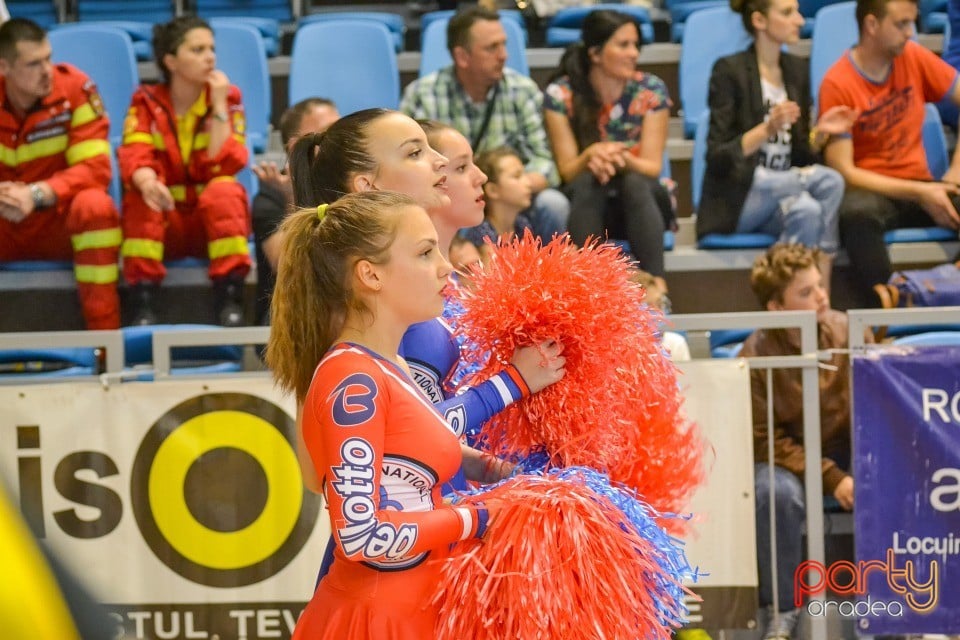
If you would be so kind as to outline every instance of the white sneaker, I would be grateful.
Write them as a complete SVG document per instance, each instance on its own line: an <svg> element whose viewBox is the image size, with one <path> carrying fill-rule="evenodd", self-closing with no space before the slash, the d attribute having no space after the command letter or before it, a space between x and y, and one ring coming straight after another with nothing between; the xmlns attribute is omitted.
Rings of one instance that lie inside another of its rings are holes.
<svg viewBox="0 0 960 640"><path fill-rule="evenodd" d="M775 620L772 609L768 608L769 621L766 632L763 637L764 640L791 640L793 634L798 624L800 609L795 609L787 611L781 611Z"/></svg>

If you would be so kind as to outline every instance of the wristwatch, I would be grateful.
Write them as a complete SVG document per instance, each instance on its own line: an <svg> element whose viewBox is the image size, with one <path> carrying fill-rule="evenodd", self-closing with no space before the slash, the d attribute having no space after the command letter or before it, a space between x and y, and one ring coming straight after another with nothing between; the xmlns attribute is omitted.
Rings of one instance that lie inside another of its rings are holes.
<svg viewBox="0 0 960 640"><path fill-rule="evenodd" d="M228 122L229 118L227 113L222 111L215 111L211 114L214 119L224 123Z"/></svg>
<svg viewBox="0 0 960 640"><path fill-rule="evenodd" d="M45 195L43 189L36 183L31 183L29 187L32 199L35 209L42 209L45 205Z"/></svg>

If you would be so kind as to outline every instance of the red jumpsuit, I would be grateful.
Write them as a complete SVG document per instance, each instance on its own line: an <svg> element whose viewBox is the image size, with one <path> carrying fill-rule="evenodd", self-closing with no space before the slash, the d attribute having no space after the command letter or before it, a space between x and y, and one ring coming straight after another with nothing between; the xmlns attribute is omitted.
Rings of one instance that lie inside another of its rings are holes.
<svg viewBox="0 0 960 640"><path fill-rule="evenodd" d="M336 548L332 565L297 624L293 640L340 640L348 638L375 638L379 640L421 640L433 637L438 611L428 603L438 583L441 563L452 543L471 537L483 537L487 520L486 508L444 506L439 487L461 467L460 441L411 379L396 365L356 345L341 344L331 349L318 366L304 405L302 425L304 439L315 468L323 483Z"/></svg>
<svg viewBox="0 0 960 640"><path fill-rule="evenodd" d="M124 239L122 250L125 280L132 285L147 282L159 283L166 275L164 258L205 257L210 259L209 274L212 279L233 275L244 277L252 265L247 242L250 228L247 194L234 176L247 164L248 156L244 133L244 114L239 90L233 85L229 89L228 106L232 133L214 158L209 157L207 150L212 113L206 91L183 117L177 119L167 85L142 85L135 93L125 122L123 143L118 152L120 171L125 189L122 220ZM138 190L131 185L132 174L140 167L154 168L161 182L167 186L176 203L174 211L158 212L148 207Z"/></svg>
<svg viewBox="0 0 960 640"><path fill-rule="evenodd" d="M120 321L117 287L119 250L121 239L117 210L106 191L111 178L110 147L107 139L109 123L95 85L85 74L69 64L55 64L53 75L53 89L22 120L11 111L7 101L5 80L0 76L0 182L47 182L57 196L56 204L33 212L17 225L0 217L0 261L35 260L73 260L83 314L88 329L117 329Z"/></svg>

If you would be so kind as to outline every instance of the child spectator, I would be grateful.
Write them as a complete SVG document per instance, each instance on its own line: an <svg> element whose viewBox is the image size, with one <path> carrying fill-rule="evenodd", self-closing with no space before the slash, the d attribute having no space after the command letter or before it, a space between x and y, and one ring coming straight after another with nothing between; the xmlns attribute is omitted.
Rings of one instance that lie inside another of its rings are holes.
<svg viewBox="0 0 960 640"><path fill-rule="evenodd" d="M449 260L454 269L457 278L460 284L469 289L471 285L470 273L474 266L478 264L482 270L483 263L480 248L474 243L460 235L456 235L451 242L449 252Z"/></svg>
<svg viewBox="0 0 960 640"><path fill-rule="evenodd" d="M522 212L530 206L532 190L521 159L517 153L508 147L499 147L479 155L476 160L477 167L487 175L488 180L483 187L485 201L484 220L480 225L461 231L461 235L480 248L481 255L485 258L485 243L487 239L496 244L500 239L508 240L515 235L522 236L525 230L532 229L531 222Z"/></svg>
<svg viewBox="0 0 960 640"><path fill-rule="evenodd" d="M646 291L646 303L652 307L661 311L665 316L669 315L671 308L670 302L665 290L661 284L662 280L645 271L637 269L632 279L636 283L644 287ZM673 331L661 330L661 339L663 346L667 353L674 362L691 360L689 346L685 338L682 334Z"/></svg>
<svg viewBox="0 0 960 640"><path fill-rule="evenodd" d="M773 424L768 426L774 440L774 487L770 486L768 443L766 370L751 369L752 408L754 423L755 490L760 604L768 608L773 601L773 589L777 589L780 607L790 607L793 602L793 576L798 565L803 561L802 530L805 519L803 412L801 373L799 369L776 369L772 372ZM853 508L854 482L850 472L850 367L848 355L838 352L848 347L847 316L830 308L830 301L819 269L820 251L797 244L776 244L755 261L751 275L751 286L762 306L769 311L815 311L818 315L818 350L835 350L826 365L819 370L821 444L821 469L824 493L834 497L844 510ZM742 357L800 355L799 332L795 329L765 329L756 331L747 338L741 352ZM795 630L800 609L782 610L777 620L770 620L764 639L789 639ZM769 521L771 500L776 509L777 529L777 575L772 577L770 564L771 544ZM873 343L872 333L867 332L864 340Z"/></svg>

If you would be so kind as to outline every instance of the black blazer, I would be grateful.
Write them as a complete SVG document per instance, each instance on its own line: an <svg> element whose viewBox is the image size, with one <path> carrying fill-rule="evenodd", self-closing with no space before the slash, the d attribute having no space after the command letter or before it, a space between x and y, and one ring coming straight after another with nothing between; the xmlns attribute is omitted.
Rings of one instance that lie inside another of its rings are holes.
<svg viewBox="0 0 960 640"><path fill-rule="evenodd" d="M764 120L765 113L755 49L752 45L744 51L719 59L713 67L709 88L710 125L708 135L706 165L696 223L697 238L712 233L733 233L752 182L758 154L743 156L740 139L744 133ZM785 89L789 99L798 103L801 109L801 116L791 129L792 137L791 162L793 166L806 166L818 161L809 144L811 96L810 92L807 61L786 53L781 53L780 63Z"/></svg>

